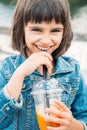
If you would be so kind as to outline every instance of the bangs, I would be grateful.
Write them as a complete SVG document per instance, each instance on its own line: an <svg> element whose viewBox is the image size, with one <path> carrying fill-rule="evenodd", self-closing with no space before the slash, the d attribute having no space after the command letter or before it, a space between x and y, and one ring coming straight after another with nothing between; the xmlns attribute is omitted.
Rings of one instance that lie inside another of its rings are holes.
<svg viewBox="0 0 87 130"><path fill-rule="evenodd" d="M65 19L64 15L65 16L63 9L59 1L56 2L56 0L36 0L38 1L34 3L36 4L32 6L32 1L31 4L32 7L30 7L27 3L26 11L23 13L25 14L24 17L24 23L26 24L30 21L35 23L48 22L48 23L52 21L53 20L55 20L56 23L60 23L64 24Z"/></svg>

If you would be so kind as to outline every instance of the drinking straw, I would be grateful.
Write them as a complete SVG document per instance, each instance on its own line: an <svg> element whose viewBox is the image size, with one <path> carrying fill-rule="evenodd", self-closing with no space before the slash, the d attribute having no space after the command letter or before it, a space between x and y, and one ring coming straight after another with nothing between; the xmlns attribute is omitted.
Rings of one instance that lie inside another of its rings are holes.
<svg viewBox="0 0 87 130"><path fill-rule="evenodd" d="M46 87L45 90L46 91L44 99L45 106L46 107L44 108L49 107L49 98L48 100L49 95L47 91L47 86L44 87ZM47 68L44 64L43 66L43 79L46 80L47 80Z"/></svg>
<svg viewBox="0 0 87 130"><path fill-rule="evenodd" d="M44 64L43 66L43 79L46 80L47 78L47 68Z"/></svg>
<svg viewBox="0 0 87 130"><path fill-rule="evenodd" d="M46 107L44 108L49 107L49 102L48 97L47 86L44 87L46 87L45 90L46 91L44 99L45 106ZM43 65L43 79L46 80L47 80L47 69L46 65Z"/></svg>

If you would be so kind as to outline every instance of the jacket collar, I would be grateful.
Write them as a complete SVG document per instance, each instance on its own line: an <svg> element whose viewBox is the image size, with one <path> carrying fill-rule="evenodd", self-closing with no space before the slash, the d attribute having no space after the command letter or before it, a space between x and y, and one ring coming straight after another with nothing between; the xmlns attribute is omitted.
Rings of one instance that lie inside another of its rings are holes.
<svg viewBox="0 0 87 130"><path fill-rule="evenodd" d="M71 72L74 71L74 70L71 64L70 63L70 57L66 57L62 56L58 58L57 61L54 72L54 74L65 73Z"/></svg>

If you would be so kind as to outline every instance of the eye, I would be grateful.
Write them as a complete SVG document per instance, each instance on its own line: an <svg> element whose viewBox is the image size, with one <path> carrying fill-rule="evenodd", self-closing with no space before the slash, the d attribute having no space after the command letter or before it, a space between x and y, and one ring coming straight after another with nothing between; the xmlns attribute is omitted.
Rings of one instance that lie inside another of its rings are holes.
<svg viewBox="0 0 87 130"><path fill-rule="evenodd" d="M33 28L32 31L36 32L40 32L42 31L38 28Z"/></svg>
<svg viewBox="0 0 87 130"><path fill-rule="evenodd" d="M53 29L51 32L57 33L62 31L59 29Z"/></svg>

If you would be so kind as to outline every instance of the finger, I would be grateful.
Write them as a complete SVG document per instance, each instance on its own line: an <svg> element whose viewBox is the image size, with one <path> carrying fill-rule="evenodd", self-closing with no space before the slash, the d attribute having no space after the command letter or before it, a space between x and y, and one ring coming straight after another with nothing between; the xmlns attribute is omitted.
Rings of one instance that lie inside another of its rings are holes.
<svg viewBox="0 0 87 130"><path fill-rule="evenodd" d="M41 62L42 65L46 65L48 72L49 73L51 73L51 71L53 67L52 62L47 58L49 57L43 57L42 62L41 60L42 64Z"/></svg>
<svg viewBox="0 0 87 130"><path fill-rule="evenodd" d="M64 130L66 128L63 126L55 127L47 126L47 129L45 130Z"/></svg>
<svg viewBox="0 0 87 130"><path fill-rule="evenodd" d="M46 113L51 114L49 115L54 115L56 117L60 117L60 119L63 115L64 118L63 113L63 112L57 109L53 108L46 108Z"/></svg>
<svg viewBox="0 0 87 130"><path fill-rule="evenodd" d="M56 117L51 115L46 115L44 118L46 122L50 122L58 124L60 127L60 125L64 125L68 124L68 120L63 118Z"/></svg>
<svg viewBox="0 0 87 130"><path fill-rule="evenodd" d="M41 51L43 52L39 52L41 53L45 56L49 58L49 60L53 61L51 60L53 60L52 56L48 53L44 51Z"/></svg>
<svg viewBox="0 0 87 130"><path fill-rule="evenodd" d="M59 129L58 127L53 127L47 126L47 130L61 130L63 129Z"/></svg>
<svg viewBox="0 0 87 130"><path fill-rule="evenodd" d="M63 103L60 101L56 99L54 99L54 103L58 105L59 107L60 105L60 109L61 107L63 111L70 112L69 108Z"/></svg>
<svg viewBox="0 0 87 130"><path fill-rule="evenodd" d="M71 117L72 117L72 113L70 111L68 112L62 111L56 108L50 107L52 108L46 108L45 112L46 110L46 114L47 113L51 115L55 115L53 116L60 118L58 117L62 118L67 119Z"/></svg>

